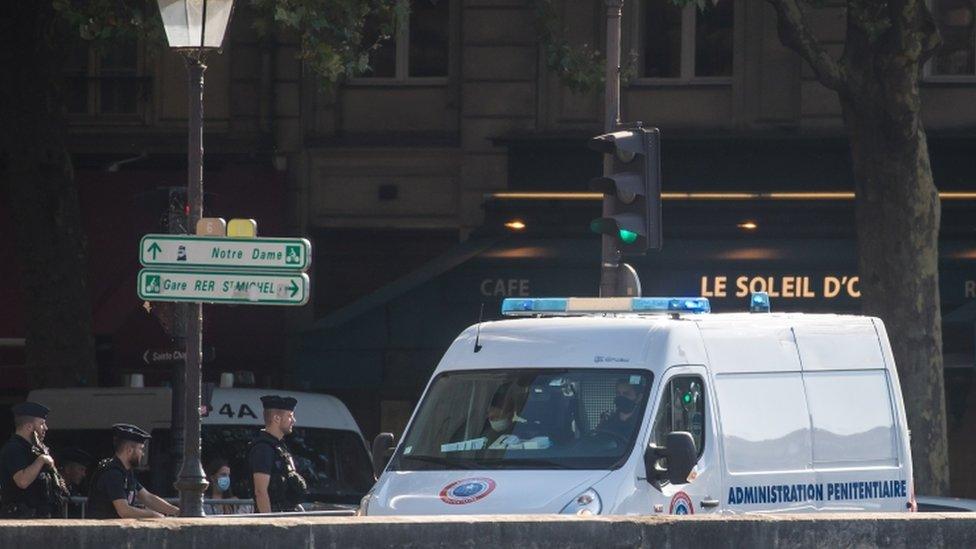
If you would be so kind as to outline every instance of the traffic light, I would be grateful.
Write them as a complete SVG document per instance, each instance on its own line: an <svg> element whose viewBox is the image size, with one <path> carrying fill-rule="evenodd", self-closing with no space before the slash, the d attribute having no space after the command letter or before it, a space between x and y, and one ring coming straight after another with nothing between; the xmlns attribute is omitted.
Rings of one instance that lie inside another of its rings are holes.
<svg viewBox="0 0 976 549"><path fill-rule="evenodd" d="M611 175L594 178L590 182L590 188L610 197L610 215L593 220L590 226L595 233L613 236L621 254L642 255L648 249L660 249L662 244L661 213L660 136L658 128L637 127L602 135L592 138L588 145L590 149L612 156L614 169Z"/></svg>

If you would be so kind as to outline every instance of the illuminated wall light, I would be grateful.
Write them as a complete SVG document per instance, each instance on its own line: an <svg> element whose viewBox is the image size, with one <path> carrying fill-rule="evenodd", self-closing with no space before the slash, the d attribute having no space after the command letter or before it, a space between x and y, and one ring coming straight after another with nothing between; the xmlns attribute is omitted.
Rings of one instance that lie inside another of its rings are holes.
<svg viewBox="0 0 976 549"><path fill-rule="evenodd" d="M504 223L505 227L513 231L522 231L526 229L526 225L523 220L518 219L514 219Z"/></svg>
<svg viewBox="0 0 976 549"><path fill-rule="evenodd" d="M844 191L797 192L782 191L780 192L662 192L662 199L670 201L815 201L850 201L855 199L854 192ZM603 199L603 194L588 192L498 192L485 194L485 198L499 200L549 200L572 201L598 201ZM968 191L948 191L939 193L941 200L966 201L976 200L976 192Z"/></svg>
<svg viewBox="0 0 976 549"><path fill-rule="evenodd" d="M736 225L742 230L751 231L757 230L758 226L755 222L751 221L745 221Z"/></svg>

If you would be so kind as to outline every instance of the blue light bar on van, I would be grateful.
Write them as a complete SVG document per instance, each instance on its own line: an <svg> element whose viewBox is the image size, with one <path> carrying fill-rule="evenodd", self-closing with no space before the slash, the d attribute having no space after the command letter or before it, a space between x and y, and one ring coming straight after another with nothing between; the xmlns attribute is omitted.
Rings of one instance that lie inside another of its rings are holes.
<svg viewBox="0 0 976 549"><path fill-rule="evenodd" d="M544 314L554 315L562 314L630 312L643 313L710 313L710 304L708 298L692 297L651 297L629 298L625 297L603 298L570 298L506 298L502 305L502 314L508 316L526 316Z"/></svg>
<svg viewBox="0 0 976 549"><path fill-rule="evenodd" d="M770 298L767 292L753 292L751 295L749 309L753 313L763 313L761 312L769 313L771 309Z"/></svg>
<svg viewBox="0 0 976 549"><path fill-rule="evenodd" d="M533 314L537 313L554 312L566 312L567 309L568 299L564 298L537 298L527 299L507 298L503 300L502 311L503 315Z"/></svg>

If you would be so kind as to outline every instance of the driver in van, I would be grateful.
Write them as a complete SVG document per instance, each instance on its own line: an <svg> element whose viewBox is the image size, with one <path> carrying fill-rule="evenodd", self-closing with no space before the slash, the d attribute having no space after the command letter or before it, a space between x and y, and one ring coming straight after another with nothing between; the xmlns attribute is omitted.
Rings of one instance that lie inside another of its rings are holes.
<svg viewBox="0 0 976 549"><path fill-rule="evenodd" d="M605 412L603 418L596 428L597 431L602 431L628 438L640 422L640 418L636 412L639 404L644 395L639 385L631 384L628 379L622 378L617 381L615 387L614 410Z"/></svg>

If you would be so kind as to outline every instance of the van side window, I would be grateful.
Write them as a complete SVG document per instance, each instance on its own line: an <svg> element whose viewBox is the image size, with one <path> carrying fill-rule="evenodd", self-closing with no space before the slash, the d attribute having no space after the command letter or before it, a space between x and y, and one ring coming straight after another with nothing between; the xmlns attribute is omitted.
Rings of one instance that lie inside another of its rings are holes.
<svg viewBox="0 0 976 549"><path fill-rule="evenodd" d="M661 402L653 428L653 442L659 445L665 444L667 434L674 431L686 431L692 434L698 453L698 457L702 455L704 444L705 393L703 380L697 376L676 376L670 380L664 390Z"/></svg>

